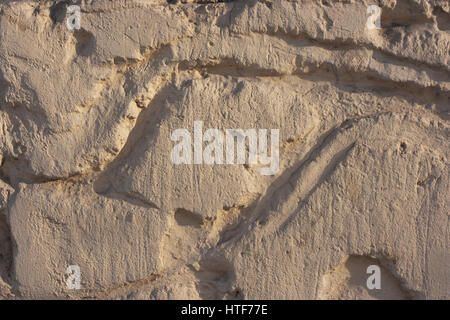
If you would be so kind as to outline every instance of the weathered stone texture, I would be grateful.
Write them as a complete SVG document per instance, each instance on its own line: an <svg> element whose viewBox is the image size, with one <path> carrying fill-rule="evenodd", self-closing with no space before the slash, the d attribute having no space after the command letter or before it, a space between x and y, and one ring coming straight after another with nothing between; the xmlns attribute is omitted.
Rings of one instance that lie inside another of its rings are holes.
<svg viewBox="0 0 450 320"><path fill-rule="evenodd" d="M450 299L449 173L450 127L450 6L448 0L311 0L185 1L147 0L81 0L81 29L72 31L66 27L68 1L1 1L0 5L0 297L6 299L41 298L157 299ZM180 127L193 131L194 121L203 121L203 128L280 129L279 169L275 175L260 175L261 165L176 165L171 162L172 132ZM68 290L65 271L69 265L79 265L82 273L81 290ZM382 9L380 30L367 30L367 7L376 2ZM381 266L382 290L367 290L367 266Z"/></svg>

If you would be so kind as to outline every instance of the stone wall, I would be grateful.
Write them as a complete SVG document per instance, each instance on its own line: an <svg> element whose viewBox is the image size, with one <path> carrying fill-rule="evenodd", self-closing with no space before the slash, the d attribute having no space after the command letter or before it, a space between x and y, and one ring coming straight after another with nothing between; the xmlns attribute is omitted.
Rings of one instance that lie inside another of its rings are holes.
<svg viewBox="0 0 450 320"><path fill-rule="evenodd" d="M6 299L40 298L163 299L449 299L449 226L450 3L446 0L282 0L214 1L118 0L55 1L3 0L0 6L0 297ZM267 155L277 155L279 162L272 174L262 174L263 161L250 162L251 146L247 138L245 163L216 158L213 164L206 161L204 148L202 162L174 163L174 133L178 128L190 133L194 148L208 146L207 129L216 129L224 140L216 139L215 158L224 149L226 129L254 130L258 134L279 130L278 146L268 143ZM367 267L379 266L382 289L369 289ZM65 273L70 265L80 266L81 289L70 289L71 275ZM369 27L369 5L380 7L380 26ZM80 7L79 17L68 11L70 4ZM195 121L203 125L200 137L194 131ZM80 28L69 28L68 19L74 23L79 18Z"/></svg>

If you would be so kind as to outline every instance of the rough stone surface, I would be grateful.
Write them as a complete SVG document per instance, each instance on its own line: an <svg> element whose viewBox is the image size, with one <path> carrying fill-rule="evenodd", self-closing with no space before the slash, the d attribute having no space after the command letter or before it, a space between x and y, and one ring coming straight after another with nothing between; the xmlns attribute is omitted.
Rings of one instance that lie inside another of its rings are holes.
<svg viewBox="0 0 450 320"><path fill-rule="evenodd" d="M199 1L133 0L59 1L2 0L0 6L0 297L4 299L54 298L145 299L450 299L449 171L450 131L450 3L446 0L297 0ZM261 165L176 165L171 162L172 132L180 127L193 131L194 121L203 121L203 128L280 129L279 170L274 176L260 175ZM366 29L367 7L373 3L382 7L380 31ZM67 6L73 2L81 6L81 30L67 29ZM381 290L368 290L366 269L371 265L381 266ZM68 290L66 283L68 265L81 267L81 290Z"/></svg>

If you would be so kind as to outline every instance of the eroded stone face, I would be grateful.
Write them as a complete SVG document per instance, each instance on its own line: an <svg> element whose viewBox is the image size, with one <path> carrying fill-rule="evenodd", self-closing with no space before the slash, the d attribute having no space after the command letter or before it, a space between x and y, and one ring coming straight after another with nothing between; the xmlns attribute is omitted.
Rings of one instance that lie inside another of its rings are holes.
<svg viewBox="0 0 450 320"><path fill-rule="evenodd" d="M171 159L172 150L176 143L171 140L171 133L180 128L187 130L194 145L194 122L202 121L203 133L213 127L222 132L230 129L271 128L280 128L280 138L282 145L288 139L300 139L316 131L320 122L317 112L313 106L307 106L302 101L302 93L312 85L305 83L305 87L296 90L288 83L245 78L228 81L216 74L204 79L185 80L179 87L168 87L164 101L159 98L149 108L143 116L147 117L149 130L134 139L135 143L130 146L128 155L102 173L101 178L109 181L109 189L119 193L134 194L154 203L159 208L172 212L179 208L184 208L207 217L215 217L220 209L246 203L258 197L281 170L271 176L266 177L261 174L261 169L267 167L258 163L254 165L248 165L248 157L245 165L237 165L235 156L232 164L227 164L224 139L222 150L223 164L184 164L175 165ZM167 179L168 176L173 176L175 180ZM227 189L226 185L235 187Z"/></svg>
<svg viewBox="0 0 450 320"><path fill-rule="evenodd" d="M81 186L69 183L65 185L49 184L25 186L20 184L21 191L17 200L10 210L10 223L12 227L12 236L16 239L17 253L15 257L15 277L20 285L19 290L32 296L54 297L66 294L67 289L63 270L55 273L55 267L60 266L79 265L83 273L82 287L106 290L114 284L138 281L158 272L161 270L161 255L160 244L167 225L167 217L150 207L137 203L133 205L124 201L119 197L110 199L97 195L88 184ZM85 294L89 295L91 290L86 290Z"/></svg>
<svg viewBox="0 0 450 320"><path fill-rule="evenodd" d="M173 5L163 1L82 1L80 30L67 29L67 5L53 1L24 1L0 3L0 298L255 299L413 299L417 298L448 299L449 259L449 132L450 78L448 21L450 17L448 1L414 0L381 1L381 30L366 28L368 1L238 1L222 2L182 1ZM193 134L195 122L207 129L279 130L279 166L273 175L261 175L262 163L237 163L209 164L174 164L171 155L176 144L171 134L181 128ZM373 292L366 287L369 265L380 265L382 291ZM67 269L72 264L81 269L81 290L69 290Z"/></svg>

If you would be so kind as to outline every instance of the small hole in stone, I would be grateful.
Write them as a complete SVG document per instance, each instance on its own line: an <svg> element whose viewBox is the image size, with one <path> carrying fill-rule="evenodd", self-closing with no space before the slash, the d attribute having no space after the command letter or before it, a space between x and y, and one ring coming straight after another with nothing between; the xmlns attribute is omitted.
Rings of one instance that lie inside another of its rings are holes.
<svg viewBox="0 0 450 320"><path fill-rule="evenodd" d="M68 5L68 1L61 1L54 4L50 7L50 17L53 23L53 24L58 23L62 23L65 19Z"/></svg>
<svg viewBox="0 0 450 320"><path fill-rule="evenodd" d="M400 149L402 154L406 153L407 146L405 142L401 142L400 145Z"/></svg>

